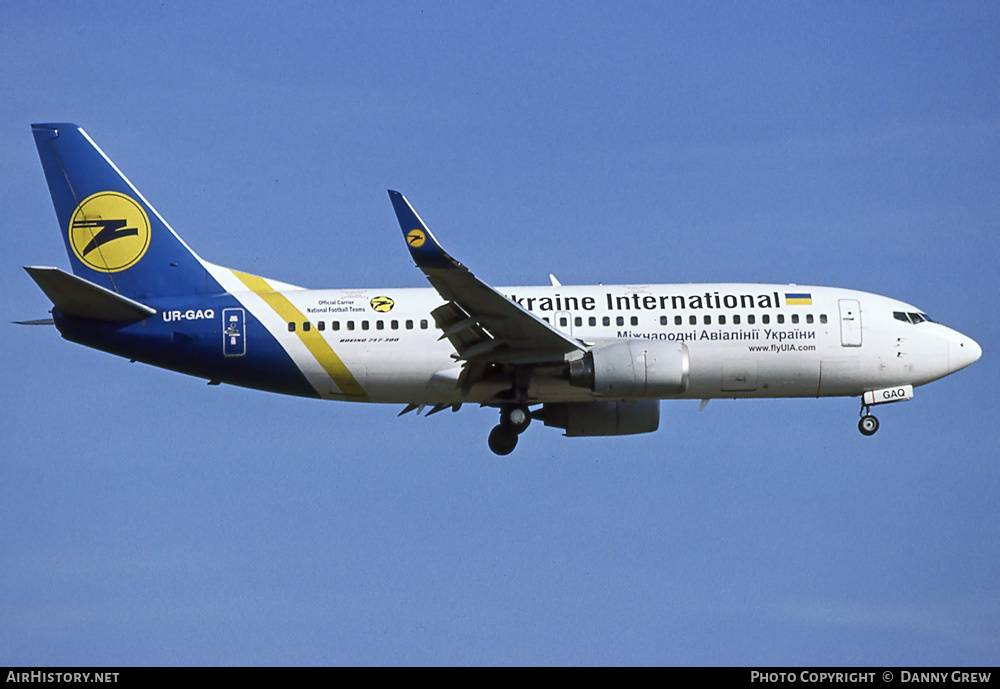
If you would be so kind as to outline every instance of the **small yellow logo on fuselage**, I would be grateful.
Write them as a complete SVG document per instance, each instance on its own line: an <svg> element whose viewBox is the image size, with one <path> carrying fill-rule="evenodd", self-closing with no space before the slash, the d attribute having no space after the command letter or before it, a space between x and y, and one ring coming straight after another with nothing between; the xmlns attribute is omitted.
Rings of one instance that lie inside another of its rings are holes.
<svg viewBox="0 0 1000 689"><path fill-rule="evenodd" d="M141 205L129 196L116 192L106 191L91 195L79 204L69 222L68 234L73 253L88 267L97 271L111 273L122 271L136 264L143 256L149 247L151 231L148 217Z"/></svg>
<svg viewBox="0 0 1000 689"><path fill-rule="evenodd" d="M409 231L406 237L408 245L414 248L419 248L425 243L426 239L425 233L419 229L414 229Z"/></svg>
<svg viewBox="0 0 1000 689"><path fill-rule="evenodd" d="M376 311L382 313L390 312L394 305L394 300L385 296L379 296L372 298L370 303L372 308Z"/></svg>

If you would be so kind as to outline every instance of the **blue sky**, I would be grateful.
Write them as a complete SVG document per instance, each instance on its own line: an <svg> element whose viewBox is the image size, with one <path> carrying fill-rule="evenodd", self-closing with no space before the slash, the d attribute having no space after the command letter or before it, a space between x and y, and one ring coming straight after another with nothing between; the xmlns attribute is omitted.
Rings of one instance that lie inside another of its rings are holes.
<svg viewBox="0 0 1000 689"><path fill-rule="evenodd" d="M379 3L0 3L0 197L4 203L0 289L4 321L43 317L50 304L19 266L68 264L28 125L34 121L76 121L84 127L190 244L207 260L309 287L425 286L401 242L385 189L403 190L448 250L493 285L544 284L552 271L565 283L740 281L838 285L901 298L980 342L985 355L974 367L918 390L914 401L880 409L881 431L869 440L857 434L857 399L730 401L664 403L658 433L628 438L566 439L553 429L532 427L513 456L497 459L485 448L493 410L396 419L399 408L326 403L206 384L63 342L53 329L6 326L0 353L5 379L0 425L0 665L196 664L995 664L1000 652L1000 476L995 402L1000 184L1000 10L995 3Z"/></svg>

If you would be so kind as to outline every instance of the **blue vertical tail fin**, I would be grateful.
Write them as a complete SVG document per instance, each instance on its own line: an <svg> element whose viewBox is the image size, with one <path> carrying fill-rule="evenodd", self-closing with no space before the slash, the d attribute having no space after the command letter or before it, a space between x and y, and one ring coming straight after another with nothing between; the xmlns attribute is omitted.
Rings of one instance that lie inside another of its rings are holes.
<svg viewBox="0 0 1000 689"><path fill-rule="evenodd" d="M80 277L131 299L205 293L222 291L201 260L180 238L138 190L85 132L75 124L32 124L33 133L73 272Z"/></svg>

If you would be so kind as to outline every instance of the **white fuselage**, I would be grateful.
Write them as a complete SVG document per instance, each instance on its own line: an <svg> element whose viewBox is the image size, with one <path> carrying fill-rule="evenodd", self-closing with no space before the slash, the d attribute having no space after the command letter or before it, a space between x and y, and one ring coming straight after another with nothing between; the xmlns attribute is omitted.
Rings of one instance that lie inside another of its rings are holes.
<svg viewBox="0 0 1000 689"><path fill-rule="evenodd" d="M565 333L589 345L624 339L683 342L689 355L688 388L675 398L702 398L857 396L868 390L897 385L922 385L969 365L981 354L975 341L940 324L904 316L923 314L911 305L879 295L845 289L809 286L754 284L659 285L498 287L498 291ZM232 292L273 333L323 398L346 399L329 365L301 342L303 327L320 335L373 402L435 404L490 401L498 387L479 382L464 396L456 384L462 363L429 314L444 302L434 289L309 290L292 288L280 290L297 312L293 327L288 312L277 313L252 292ZM528 390L529 402L579 402L601 399L588 390L571 385L554 370L538 369Z"/></svg>

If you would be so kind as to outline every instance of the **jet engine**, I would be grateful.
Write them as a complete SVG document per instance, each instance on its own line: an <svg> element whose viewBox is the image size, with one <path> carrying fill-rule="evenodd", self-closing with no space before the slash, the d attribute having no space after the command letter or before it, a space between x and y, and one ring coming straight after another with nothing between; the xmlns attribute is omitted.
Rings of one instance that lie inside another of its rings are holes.
<svg viewBox="0 0 1000 689"><path fill-rule="evenodd" d="M580 359L569 363L569 380L571 385L586 388L603 397L624 399L640 397L657 398L683 393L688 388L689 357L686 345L682 342L675 342L644 340L623 340L591 349Z"/></svg>
<svg viewBox="0 0 1000 689"><path fill-rule="evenodd" d="M570 437L627 435L652 432L657 430L659 422L659 400L636 400L638 401L616 402L551 403L544 404L542 409L531 414L534 418L543 420L546 426L561 428L565 430L565 435Z"/></svg>

